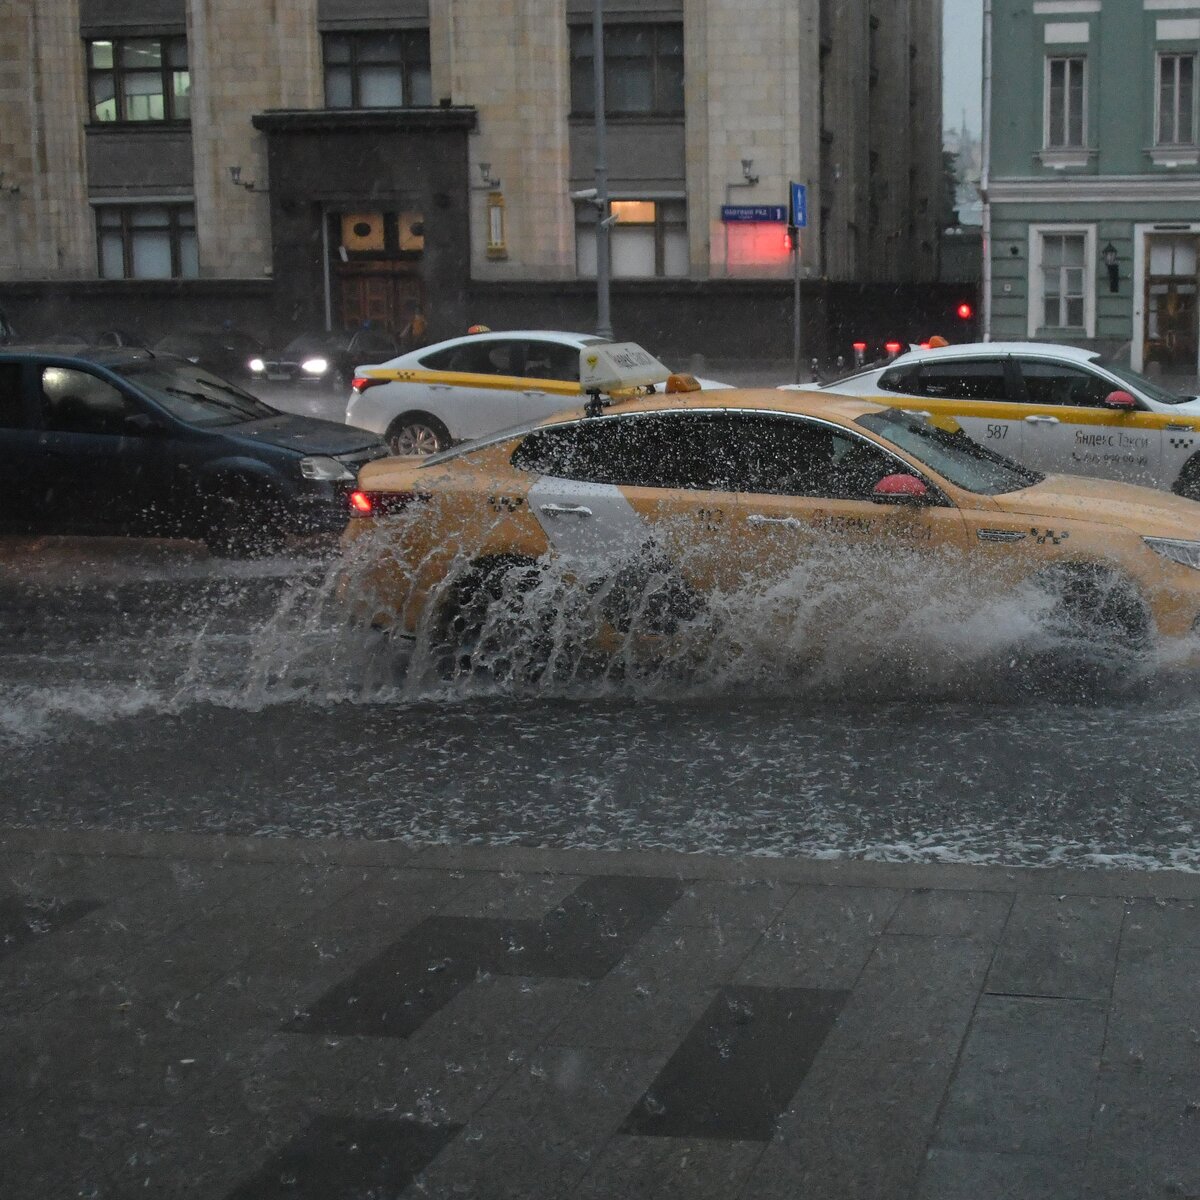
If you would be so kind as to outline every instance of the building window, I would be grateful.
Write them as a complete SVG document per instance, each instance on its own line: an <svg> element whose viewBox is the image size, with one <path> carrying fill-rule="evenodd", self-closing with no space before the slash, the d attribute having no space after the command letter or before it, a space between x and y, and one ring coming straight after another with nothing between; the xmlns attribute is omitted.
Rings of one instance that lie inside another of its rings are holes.
<svg viewBox="0 0 1200 1200"><path fill-rule="evenodd" d="M675 22L659 24L606 24L604 31L606 115L620 117L634 115L683 116L684 110L683 25ZM571 90L573 115L584 116L594 114L593 36L591 26L571 27Z"/></svg>
<svg viewBox="0 0 1200 1200"><path fill-rule="evenodd" d="M1081 148L1086 145L1086 101L1087 99L1086 56L1052 57L1047 59L1046 80L1045 143L1047 149Z"/></svg>
<svg viewBox="0 0 1200 1200"><path fill-rule="evenodd" d="M618 221L608 229L611 272L612 278L686 277L689 273L689 255L686 200L624 200L611 201L611 211ZM580 277L595 277L597 265L597 212L590 203L577 208L576 229L577 271Z"/></svg>
<svg viewBox="0 0 1200 1200"><path fill-rule="evenodd" d="M164 121L184 121L190 119L190 81L187 43L185 37L161 37L157 38L102 39L87 41L89 99L93 121L98 123Z"/></svg>
<svg viewBox="0 0 1200 1200"><path fill-rule="evenodd" d="M194 210L191 205L138 204L134 205L103 205L96 208L98 250L100 277L108 279L145 279L196 278L199 272Z"/></svg>
<svg viewBox="0 0 1200 1200"><path fill-rule="evenodd" d="M1047 331L1068 332L1089 337L1094 336L1095 314L1095 292L1096 232L1094 227L1031 226L1030 336L1035 337Z"/></svg>
<svg viewBox="0 0 1200 1200"><path fill-rule="evenodd" d="M1158 145L1192 145L1195 140L1195 76L1196 54L1170 54L1158 55L1158 111L1156 141Z"/></svg>
<svg viewBox="0 0 1200 1200"><path fill-rule="evenodd" d="M329 108L363 108L427 106L432 103L430 63L430 42L428 30L393 31L347 34L325 34L323 42L326 103Z"/></svg>

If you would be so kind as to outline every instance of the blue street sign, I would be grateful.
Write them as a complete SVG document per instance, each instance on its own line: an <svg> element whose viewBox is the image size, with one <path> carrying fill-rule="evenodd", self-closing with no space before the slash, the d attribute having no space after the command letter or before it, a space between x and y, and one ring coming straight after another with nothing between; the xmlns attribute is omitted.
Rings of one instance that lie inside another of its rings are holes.
<svg viewBox="0 0 1200 1200"><path fill-rule="evenodd" d="M797 228L805 228L807 224L807 189L806 185L793 182L791 186L791 224Z"/></svg>
<svg viewBox="0 0 1200 1200"><path fill-rule="evenodd" d="M744 206L726 205L721 207L721 218L723 222L769 222L782 223L786 221L787 215L785 206Z"/></svg>

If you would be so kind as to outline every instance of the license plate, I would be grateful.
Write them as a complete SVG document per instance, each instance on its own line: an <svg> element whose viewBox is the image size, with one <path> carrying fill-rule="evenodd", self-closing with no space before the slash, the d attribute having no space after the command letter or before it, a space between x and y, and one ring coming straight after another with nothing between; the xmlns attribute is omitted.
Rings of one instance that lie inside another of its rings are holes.
<svg viewBox="0 0 1200 1200"><path fill-rule="evenodd" d="M268 371L266 376L268 380L275 381L287 381L291 379L291 374L284 372L274 372Z"/></svg>

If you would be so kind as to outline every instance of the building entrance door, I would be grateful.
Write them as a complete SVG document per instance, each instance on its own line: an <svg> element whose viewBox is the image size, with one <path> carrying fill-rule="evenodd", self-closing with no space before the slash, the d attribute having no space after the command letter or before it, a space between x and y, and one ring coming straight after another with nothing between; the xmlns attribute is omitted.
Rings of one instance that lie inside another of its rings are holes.
<svg viewBox="0 0 1200 1200"><path fill-rule="evenodd" d="M1144 361L1147 365L1155 363L1168 370L1196 371L1200 338L1200 309L1198 305L1197 238L1194 233L1177 235L1154 235L1149 238L1149 271L1147 276L1145 348Z"/></svg>
<svg viewBox="0 0 1200 1200"><path fill-rule="evenodd" d="M397 336L404 334L416 311L424 307L422 282L419 275L387 271L356 270L337 272L339 319L343 328L359 327L368 322L373 326L385 329Z"/></svg>

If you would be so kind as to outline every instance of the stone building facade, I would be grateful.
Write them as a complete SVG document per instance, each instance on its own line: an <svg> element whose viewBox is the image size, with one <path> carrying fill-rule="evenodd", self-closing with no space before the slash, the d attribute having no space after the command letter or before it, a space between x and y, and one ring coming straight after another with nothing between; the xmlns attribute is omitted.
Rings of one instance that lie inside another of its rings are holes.
<svg viewBox="0 0 1200 1200"><path fill-rule="evenodd" d="M464 320L585 324L596 254L595 208L570 196L592 184L594 140L590 95L592 0L159 0L6 0L0 23L0 303L17 326L124 324L154 333L156 324L232 320L268 333L370 320L400 329L420 307L435 335L457 332ZM801 242L806 285L921 283L937 279L937 199L941 185L941 0L605 0L610 190L618 220L612 231L614 290L645 312L693 329L698 310L719 331L758 307L774 315L792 270L785 226L776 218L791 179L808 183L810 223ZM759 208L763 220L731 220L729 211ZM614 303L620 332L639 333Z"/></svg>

